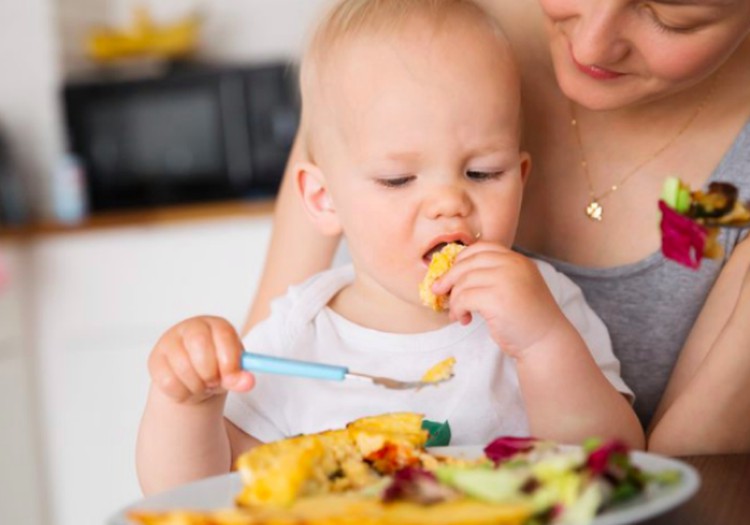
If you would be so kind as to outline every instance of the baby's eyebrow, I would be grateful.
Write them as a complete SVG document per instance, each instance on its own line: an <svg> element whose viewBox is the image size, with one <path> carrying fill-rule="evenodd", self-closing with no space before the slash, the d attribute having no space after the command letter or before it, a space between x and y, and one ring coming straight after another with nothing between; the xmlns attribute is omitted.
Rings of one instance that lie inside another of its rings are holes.
<svg viewBox="0 0 750 525"><path fill-rule="evenodd" d="M717 7L715 6L723 7L733 4L738 0L652 0L653 3L674 5L691 5L711 7Z"/></svg>
<svg viewBox="0 0 750 525"><path fill-rule="evenodd" d="M399 161L405 161L418 159L422 157L422 154L416 151L411 151L406 150L402 151L392 151L387 153L384 158L388 160Z"/></svg>
<svg viewBox="0 0 750 525"><path fill-rule="evenodd" d="M412 166L422 158L418 153L406 152L393 152L374 154L367 154L360 156L358 163L364 170L375 172L402 171L408 167Z"/></svg>
<svg viewBox="0 0 750 525"><path fill-rule="evenodd" d="M424 155L416 151L400 151L394 150L392 151L387 151L370 157L372 163L382 166L408 164L420 161Z"/></svg>

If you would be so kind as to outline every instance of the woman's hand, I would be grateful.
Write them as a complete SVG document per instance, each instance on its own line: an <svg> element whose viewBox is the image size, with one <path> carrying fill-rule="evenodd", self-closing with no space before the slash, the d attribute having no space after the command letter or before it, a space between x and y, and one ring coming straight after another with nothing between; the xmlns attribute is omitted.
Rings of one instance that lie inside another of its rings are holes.
<svg viewBox="0 0 750 525"><path fill-rule="evenodd" d="M449 315L452 320L469 323L473 311L480 314L486 321L493 339L503 351L514 357L519 357L524 350L530 348L551 335L555 330L560 329L565 321L564 316L554 299L537 267L532 260L507 248L487 242L477 242L460 253L450 271L432 287L436 295L450 292Z"/></svg>
<svg viewBox="0 0 750 525"><path fill-rule="evenodd" d="M229 390L241 392L250 390L254 385L254 377L248 372L241 370L240 363L243 347L236 330L227 320L217 317L201 316L186 320L169 329L160 339L150 355L148 366L154 386L170 399L178 403L191 404L200 403L216 395L224 394Z"/></svg>

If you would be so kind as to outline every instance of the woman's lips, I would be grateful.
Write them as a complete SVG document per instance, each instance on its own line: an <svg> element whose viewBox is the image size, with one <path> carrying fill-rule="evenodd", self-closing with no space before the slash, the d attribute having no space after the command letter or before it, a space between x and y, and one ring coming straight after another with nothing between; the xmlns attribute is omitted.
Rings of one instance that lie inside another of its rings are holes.
<svg viewBox="0 0 750 525"><path fill-rule="evenodd" d="M570 56L572 61L578 70L584 74L596 80L612 80L624 76L624 74L613 71L594 65L583 65L577 61L570 47L569 48Z"/></svg>
<svg viewBox="0 0 750 525"><path fill-rule="evenodd" d="M615 72L595 66L585 66L576 62L575 63L579 71L580 71L588 76L597 80L609 80L618 78L624 75L623 74Z"/></svg>

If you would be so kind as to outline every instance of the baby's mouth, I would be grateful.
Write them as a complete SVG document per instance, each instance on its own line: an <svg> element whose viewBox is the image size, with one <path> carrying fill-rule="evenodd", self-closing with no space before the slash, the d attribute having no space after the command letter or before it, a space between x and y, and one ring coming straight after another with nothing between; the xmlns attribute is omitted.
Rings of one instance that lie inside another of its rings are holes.
<svg viewBox="0 0 750 525"><path fill-rule="evenodd" d="M449 244L449 242L445 242L440 242L428 250L423 256L423 260L428 266L432 260L432 256L436 253L440 252L445 246ZM459 240L455 240L450 242L451 243L457 244L465 246L465 243Z"/></svg>

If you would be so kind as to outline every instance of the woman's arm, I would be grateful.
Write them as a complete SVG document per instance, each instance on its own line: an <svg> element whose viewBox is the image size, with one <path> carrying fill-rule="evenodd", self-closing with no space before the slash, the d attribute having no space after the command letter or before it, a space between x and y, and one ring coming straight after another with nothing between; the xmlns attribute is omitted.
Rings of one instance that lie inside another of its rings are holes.
<svg viewBox="0 0 750 525"><path fill-rule="evenodd" d="M315 229L308 218L300 200L296 186L295 165L305 158L305 149L302 138L304 134L298 132L284 175L275 208L272 235L260 282L241 333L246 334L250 328L268 316L272 300L286 291L289 286L302 281L316 272L326 269L331 263L339 238L325 237Z"/></svg>
<svg viewBox="0 0 750 525"><path fill-rule="evenodd" d="M738 246L717 280L685 344L653 422L649 433L648 448L654 451L674 455L744 452L750 451L750 292L750 239L746 239Z"/></svg>

